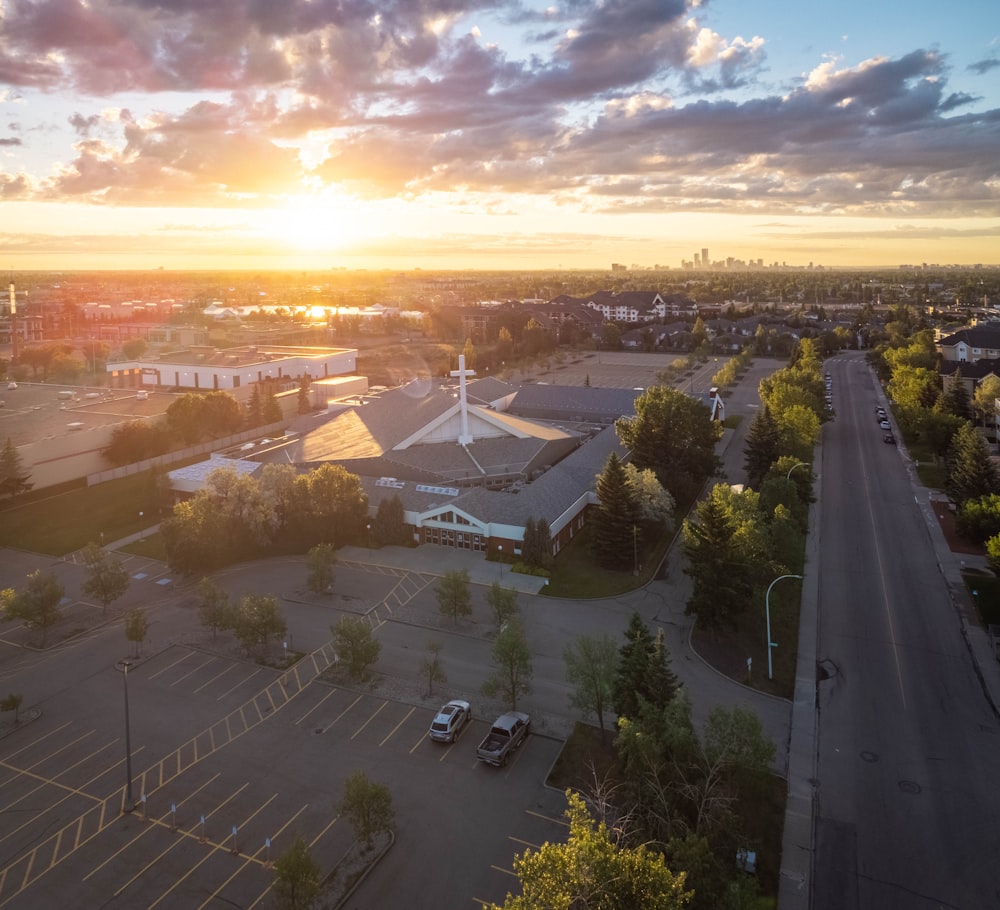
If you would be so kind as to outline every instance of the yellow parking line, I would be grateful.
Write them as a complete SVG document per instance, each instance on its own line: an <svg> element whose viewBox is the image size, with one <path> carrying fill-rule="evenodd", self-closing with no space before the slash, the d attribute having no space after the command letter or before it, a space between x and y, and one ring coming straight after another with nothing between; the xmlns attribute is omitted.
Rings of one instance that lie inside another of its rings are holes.
<svg viewBox="0 0 1000 910"><path fill-rule="evenodd" d="M334 725L364 697L363 695L358 695L356 699L346 708L328 725L323 729L323 733L327 732Z"/></svg>
<svg viewBox="0 0 1000 910"><path fill-rule="evenodd" d="M222 890L226 886L255 859L257 855L264 846L263 846L255 852L252 857L248 857L241 867L227 879L199 906L198 910L202 910L215 900ZM309 804L305 804L292 816L271 836L270 840L274 840L284 832L305 810ZM270 884L263 893L250 907L255 906L270 890Z"/></svg>
<svg viewBox="0 0 1000 910"><path fill-rule="evenodd" d="M368 725L387 705L389 701L384 701L355 732L350 738L352 740L356 738Z"/></svg>
<svg viewBox="0 0 1000 910"><path fill-rule="evenodd" d="M210 657L208 659L173 682L168 686L172 688L196 673L209 664L215 661L218 658Z"/></svg>
<svg viewBox="0 0 1000 910"><path fill-rule="evenodd" d="M143 828L141 833L127 842L84 876L83 881L87 880L113 861L130 846L136 841L150 831L155 830L153 825ZM221 773L217 773L213 777L206 781L184 798L179 805L183 805L220 777Z"/></svg>
<svg viewBox="0 0 1000 910"><path fill-rule="evenodd" d="M141 877L165 856L172 851L183 842L180 838L151 860L143 867L122 886L113 892L113 896L118 897L133 883ZM247 782L232 794L211 813L213 815L217 812L249 786L249 782ZM152 828L147 828L143 831L150 830Z"/></svg>
<svg viewBox="0 0 1000 910"><path fill-rule="evenodd" d="M186 660L191 656L193 656L193 652L188 651L176 660L157 672L147 677L151 680L156 678L171 669L178 664Z"/></svg>
<svg viewBox="0 0 1000 910"><path fill-rule="evenodd" d="M414 713L416 709L415 707L411 707L409 712L404 717L379 744L381 748L399 729L409 718Z"/></svg>
<svg viewBox="0 0 1000 910"><path fill-rule="evenodd" d="M529 809L525 809L525 814L547 821L555 823L568 828L569 824L565 818L558 818L539 813Z"/></svg>
<svg viewBox="0 0 1000 910"><path fill-rule="evenodd" d="M151 910L170 894L186 880L211 857L214 852L214 850L205 856L202 860L191 867L183 875L176 879L166 891L161 894L161 896L148 905L148 910ZM252 814L243 820L242 825L246 825L272 802L279 795L275 793ZM219 846L222 846L226 839L223 839ZM252 861L248 857L247 862Z"/></svg>
<svg viewBox="0 0 1000 910"><path fill-rule="evenodd" d="M327 701L332 696L337 693L338 689L332 689L329 693L322 698L317 704L299 718L294 721L294 725L298 725L307 719L310 715Z"/></svg>
<svg viewBox="0 0 1000 910"><path fill-rule="evenodd" d="M6 758L6 763L9 763L23 752L43 742L50 737L59 733L67 727L71 726L72 721L68 721L48 733L29 743L19 750L13 753ZM4 785L8 782L4 780Z"/></svg>
<svg viewBox="0 0 1000 910"><path fill-rule="evenodd" d="M193 694L197 694L219 679L239 666L238 664L232 663L227 667L193 691Z"/></svg>

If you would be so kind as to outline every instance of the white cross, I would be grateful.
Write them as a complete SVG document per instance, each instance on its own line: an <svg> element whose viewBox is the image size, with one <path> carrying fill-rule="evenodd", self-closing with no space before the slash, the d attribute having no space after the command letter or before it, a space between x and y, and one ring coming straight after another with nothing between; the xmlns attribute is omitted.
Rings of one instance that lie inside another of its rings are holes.
<svg viewBox="0 0 1000 910"><path fill-rule="evenodd" d="M466 445L473 443L473 437L469 432L466 387L466 376L476 376L475 370L465 370L465 354L459 354L459 369L450 372L450 376L460 378L460 433L458 439L459 444Z"/></svg>

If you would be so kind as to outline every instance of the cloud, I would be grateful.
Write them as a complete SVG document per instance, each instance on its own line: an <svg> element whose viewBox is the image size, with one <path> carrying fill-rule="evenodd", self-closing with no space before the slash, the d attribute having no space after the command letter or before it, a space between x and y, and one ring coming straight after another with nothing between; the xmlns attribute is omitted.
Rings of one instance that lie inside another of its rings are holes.
<svg viewBox="0 0 1000 910"><path fill-rule="evenodd" d="M545 10L513 0L323 0L281 3L258 0L22 0L5 8L0 80L19 89L71 96L76 111L58 124L70 137L49 171L0 175L4 197L86 201L104 205L249 207L271 205L276 197L333 186L365 198L450 193L490 210L514 194L535 194L581 211L726 211L732 213L995 214L1000 208L1000 111L971 112L978 99L949 89L947 56L929 49L854 63L828 58L778 96L757 87L767 45L763 37L727 36L707 26L698 0L556 0ZM478 17L524 31L522 46L490 44L490 27ZM969 67L982 76L999 63L992 57ZM85 109L95 99L101 113Z"/></svg>

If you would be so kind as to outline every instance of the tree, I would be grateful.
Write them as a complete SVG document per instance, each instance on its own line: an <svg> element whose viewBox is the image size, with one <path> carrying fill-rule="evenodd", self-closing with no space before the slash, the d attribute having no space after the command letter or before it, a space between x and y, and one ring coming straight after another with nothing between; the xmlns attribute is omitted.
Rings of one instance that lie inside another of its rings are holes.
<svg viewBox="0 0 1000 910"><path fill-rule="evenodd" d="M531 692L530 682L533 672L530 653L524 628L517 618L511 618L497 637L492 652L495 669L493 673L483 684L482 691L488 697L499 697L510 706L510 710L517 711L518 696Z"/></svg>
<svg viewBox="0 0 1000 910"><path fill-rule="evenodd" d="M971 424L965 421L956 433L948 453L945 489L953 501L961 505L967 501L1000 492L1000 476L990 457L987 443Z"/></svg>
<svg viewBox="0 0 1000 910"><path fill-rule="evenodd" d="M277 857L274 864L274 875L272 885L272 890L281 910L313 910L323 890L323 875L318 863L311 857L305 839L298 835L289 848Z"/></svg>
<svg viewBox="0 0 1000 910"><path fill-rule="evenodd" d="M214 639L220 629L232 628L235 621L234 610L229 597L213 579L206 577L199 582L196 590L199 602L198 610L201 624L212 629Z"/></svg>
<svg viewBox="0 0 1000 910"><path fill-rule="evenodd" d="M487 602L493 611L498 630L502 630L507 621L518 614L517 591L511 588L504 588L498 581L494 581L486 594Z"/></svg>
<svg viewBox="0 0 1000 910"><path fill-rule="evenodd" d="M659 385L650 387L635 399L635 417L616 420L616 430L624 446L632 451L631 461L640 469L651 468L659 481L678 503L685 504L692 501L707 479L717 473L720 463L715 451L716 442L721 438L721 426L710 419L710 410L703 402L693 399L678 390Z"/></svg>
<svg viewBox="0 0 1000 910"><path fill-rule="evenodd" d="M149 623L144 609L140 607L128 610L125 615L125 633L127 641L133 644L133 656L140 656L142 652L142 646L148 632Z"/></svg>
<svg viewBox="0 0 1000 910"><path fill-rule="evenodd" d="M991 494L980 498L967 500L958 508L956 516L956 530L963 538L977 544L981 544L990 538L1000 533L1000 494Z"/></svg>
<svg viewBox="0 0 1000 910"><path fill-rule="evenodd" d="M300 381L297 396L297 412L302 415L311 413L312 408L309 391L310 383L310 376L304 375Z"/></svg>
<svg viewBox="0 0 1000 910"><path fill-rule="evenodd" d="M952 375L942 396L942 406L944 411L964 420L970 420L973 415L972 401L961 371L961 367L957 367Z"/></svg>
<svg viewBox="0 0 1000 910"><path fill-rule="evenodd" d="M613 451L609 456L602 473L597 476L596 489L599 504L591 519L592 535L592 547L598 561L607 568L620 569L633 566L635 544L634 533L642 518L637 500L629 483L624 467Z"/></svg>
<svg viewBox="0 0 1000 910"><path fill-rule="evenodd" d="M456 626L459 618L471 615L472 611L468 570L452 570L444 574L435 589L435 593L442 615L451 618Z"/></svg>
<svg viewBox="0 0 1000 910"><path fill-rule="evenodd" d="M1000 376L991 374L983 378L976 387L973 394L972 405L973 412L984 425L993 429L993 438L996 439L996 427L997 419L996 402L1000 397Z"/></svg>
<svg viewBox="0 0 1000 910"><path fill-rule="evenodd" d="M28 575L25 588L20 594L11 588L0 591L0 607L6 620L21 620L28 629L38 628L42 631L41 648L45 648L48 630L62 619L60 604L65 592L63 587L53 573L36 570Z"/></svg>
<svg viewBox="0 0 1000 910"><path fill-rule="evenodd" d="M85 547L81 553L84 564L89 574L82 586L83 591L87 596L95 598L102 605L102 613L106 613L107 607L113 602L125 594L130 584L130 576L122 561L98 545L92 542Z"/></svg>
<svg viewBox="0 0 1000 910"><path fill-rule="evenodd" d="M19 693L11 693L0 701L0 712L14 711L14 725L19 724L19 712L23 699L23 695Z"/></svg>
<svg viewBox="0 0 1000 910"><path fill-rule="evenodd" d="M135 463L163 454L169 450L169 435L159 423L147 421L134 420L117 426L113 429L108 446L100 452L112 465L118 466Z"/></svg>
<svg viewBox="0 0 1000 910"><path fill-rule="evenodd" d="M637 717L639 709L639 695L643 691L653 649L653 639L649 629L637 611L632 613L625 635L625 642L620 648L612 685L612 705L618 716Z"/></svg>
<svg viewBox="0 0 1000 910"><path fill-rule="evenodd" d="M354 772L345 783L344 795L338 807L338 812L350 821L356 838L365 842L366 846L370 848L376 835L390 832L393 826L394 816L391 794L387 787L369 780L362 770Z"/></svg>
<svg viewBox="0 0 1000 910"><path fill-rule="evenodd" d="M657 526L657 531L661 533L666 529L672 528L675 503L670 493L661 485L654 472L650 468L640 469L628 462L625 466L626 481L638 508L643 521Z"/></svg>
<svg viewBox="0 0 1000 910"><path fill-rule="evenodd" d="M280 638L286 633L287 628L276 597L269 595L245 595L239 602L234 615L233 631L248 655L260 660L264 659L269 641Z"/></svg>
<svg viewBox="0 0 1000 910"><path fill-rule="evenodd" d="M589 910L622 910L627 907L645 910L681 910L688 905L692 895L685 891L685 872L673 873L666 866L662 854L643 846L629 849L613 838L605 823L598 823L591 817L581 796L571 790L566 790L569 831L566 843L546 843L536 850L528 849L514 860L514 872L521 884L522 894L518 896L508 895L503 905L490 904L490 910L573 910L585 907Z"/></svg>
<svg viewBox="0 0 1000 910"><path fill-rule="evenodd" d="M30 471L25 470L21 457L9 436L0 452L0 498L12 498L33 488L33 483L29 482Z"/></svg>
<svg viewBox="0 0 1000 910"><path fill-rule="evenodd" d="M405 519L405 511L401 500L397 493L380 501L372 526L373 533L377 542L381 544L400 545L405 544L409 535Z"/></svg>
<svg viewBox="0 0 1000 910"><path fill-rule="evenodd" d="M268 392L263 400L262 420L263 424L267 425L279 423L283 420L284 415L280 404L275 396L272 392Z"/></svg>
<svg viewBox="0 0 1000 910"><path fill-rule="evenodd" d="M442 683L447 682L447 676L443 668L440 657L442 646L441 642L431 641L426 644L428 653L421 662L421 674L427 679L428 685L427 696L433 695L433 686L435 682Z"/></svg>
<svg viewBox="0 0 1000 910"><path fill-rule="evenodd" d="M310 591L316 594L325 594L331 592L334 579L334 567L337 561L336 549L330 544L319 544L308 551L306 555L306 562L308 570L307 584Z"/></svg>
<svg viewBox="0 0 1000 910"><path fill-rule="evenodd" d="M355 680L363 679L369 667L377 661L381 650L381 643L376 639L369 623L360 617L344 616L331 629L333 636L335 651L339 660L346 662L348 674Z"/></svg>
<svg viewBox="0 0 1000 910"><path fill-rule="evenodd" d="M263 413L262 396L259 383L255 383L249 400L246 407L246 425L248 429L259 427L264 423Z"/></svg>
<svg viewBox="0 0 1000 910"><path fill-rule="evenodd" d="M141 338L135 338L125 341L122 345L122 351L127 360L139 360L148 349L148 344L146 340Z"/></svg>
<svg viewBox="0 0 1000 910"><path fill-rule="evenodd" d="M326 542L337 546L357 538L366 525L368 510L368 500L358 476L349 472L340 464L326 463L316 469L295 479L295 517L310 542Z"/></svg>
<svg viewBox="0 0 1000 910"><path fill-rule="evenodd" d="M760 485L771 466L780 454L780 432L768 406L764 405L757 413L747 433L744 450L745 456L744 466L748 485L755 489L759 489Z"/></svg>
<svg viewBox="0 0 1000 910"><path fill-rule="evenodd" d="M564 647L563 656L566 667L566 678L575 688L570 700L573 707L587 714L592 713L596 715L602 736L606 733L604 721L605 710L611 701L618 660L618 654L613 640L608 634L597 636L581 635Z"/></svg>

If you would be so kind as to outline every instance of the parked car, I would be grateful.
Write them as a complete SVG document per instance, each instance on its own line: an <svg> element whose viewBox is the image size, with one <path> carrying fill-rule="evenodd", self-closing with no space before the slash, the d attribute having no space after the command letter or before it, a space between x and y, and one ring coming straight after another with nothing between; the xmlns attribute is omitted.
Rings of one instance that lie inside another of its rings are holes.
<svg viewBox="0 0 1000 910"><path fill-rule="evenodd" d="M892 432L884 434L883 438L883 442L887 444L896 445L896 440Z"/></svg>
<svg viewBox="0 0 1000 910"><path fill-rule="evenodd" d="M462 700L453 700L443 705L433 720L429 730L429 735L431 739L444 742L454 742L462 730L472 719L472 710L469 702Z"/></svg>
<svg viewBox="0 0 1000 910"><path fill-rule="evenodd" d="M497 718L486 737L477 748L477 758L486 763L497 766L506 765L512 754L520 745L528 734L530 727L530 717L522 712L509 712Z"/></svg>
<svg viewBox="0 0 1000 910"><path fill-rule="evenodd" d="M880 425L881 429L888 431L891 430L891 426L888 420L881 420Z"/></svg>

